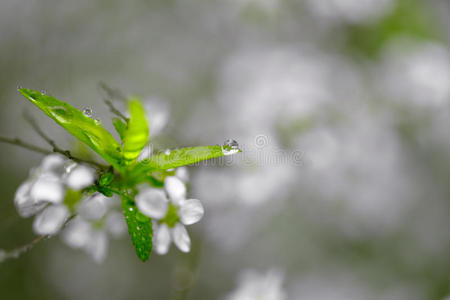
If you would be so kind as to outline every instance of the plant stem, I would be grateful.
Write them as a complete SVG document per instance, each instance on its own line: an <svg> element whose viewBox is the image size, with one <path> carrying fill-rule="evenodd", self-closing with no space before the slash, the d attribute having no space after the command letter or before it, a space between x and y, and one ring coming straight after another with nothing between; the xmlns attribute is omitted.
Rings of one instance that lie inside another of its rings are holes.
<svg viewBox="0 0 450 300"><path fill-rule="evenodd" d="M105 103L109 108L112 113L121 118L126 122L128 123L128 119L121 111L117 109L109 99L116 99L123 102L126 102L126 97L119 91L121 90L114 89L110 87L106 84L104 82L100 82L99 85L102 90L106 92L107 98L105 96L104 101Z"/></svg>
<svg viewBox="0 0 450 300"><path fill-rule="evenodd" d="M109 167L96 162L95 161L85 160L75 157L68 150L64 150L58 147L53 147L53 151L48 150L28 143L21 140L17 138L11 138L0 136L0 142L6 143L14 145L33 151L43 154L47 155L53 153L59 153L76 162L89 164L102 169L106 169Z"/></svg>
<svg viewBox="0 0 450 300"><path fill-rule="evenodd" d="M9 259L15 258L19 258L22 255L31 250L34 246L42 241L43 241L52 237L51 235L41 235L30 242L20 247L7 251L0 249L0 263L1 263ZM76 215L71 215L65 222L62 227L63 229L75 216Z"/></svg>

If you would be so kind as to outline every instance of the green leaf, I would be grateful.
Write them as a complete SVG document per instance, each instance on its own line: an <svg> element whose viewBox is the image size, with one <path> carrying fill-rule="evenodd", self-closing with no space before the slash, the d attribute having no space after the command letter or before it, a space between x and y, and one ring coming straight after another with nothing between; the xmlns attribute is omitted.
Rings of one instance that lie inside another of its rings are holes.
<svg viewBox="0 0 450 300"><path fill-rule="evenodd" d="M137 254L140 259L144 262L148 259L150 254L152 250L152 240L153 232L151 218L148 217L139 212L135 204L128 199L122 196L122 207L123 211L128 227L128 231L130 235Z"/></svg>
<svg viewBox="0 0 450 300"><path fill-rule="evenodd" d="M125 134L125 133L127 129L127 124L120 119L118 118L113 118L113 124L116 130L119 135L121 140L123 141Z"/></svg>
<svg viewBox="0 0 450 300"><path fill-rule="evenodd" d="M129 102L130 119L128 123L128 127L124 135L123 141L124 157L128 163L135 160L144 148L148 141L149 135L149 129L145 114L145 111L140 100L136 98L132 98Z"/></svg>
<svg viewBox="0 0 450 300"><path fill-rule="evenodd" d="M120 145L109 132L105 129L96 121L86 116L79 110L66 103L48 95L29 89L20 88L20 93L39 108L61 126L78 139L87 145L118 170L121 170L122 154L122 150Z"/></svg>
<svg viewBox="0 0 450 300"><path fill-rule="evenodd" d="M198 147L189 147L171 150L170 154L162 153L155 154L135 165L131 172L134 176L138 176L159 170L166 170L200 162L206 160L219 157L224 156L221 146L200 146Z"/></svg>

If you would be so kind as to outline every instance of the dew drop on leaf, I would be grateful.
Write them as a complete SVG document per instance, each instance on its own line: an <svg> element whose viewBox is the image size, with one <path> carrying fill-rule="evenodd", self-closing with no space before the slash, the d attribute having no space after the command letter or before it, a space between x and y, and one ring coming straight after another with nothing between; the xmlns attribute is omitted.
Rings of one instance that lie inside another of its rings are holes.
<svg viewBox="0 0 450 300"><path fill-rule="evenodd" d="M83 113L85 116L90 118L91 117L92 117L93 112L91 108L87 107L83 109Z"/></svg>
<svg viewBox="0 0 450 300"><path fill-rule="evenodd" d="M238 142L232 139L227 139L224 143L222 147L222 153L225 155L231 155L236 153L239 152L239 146Z"/></svg>

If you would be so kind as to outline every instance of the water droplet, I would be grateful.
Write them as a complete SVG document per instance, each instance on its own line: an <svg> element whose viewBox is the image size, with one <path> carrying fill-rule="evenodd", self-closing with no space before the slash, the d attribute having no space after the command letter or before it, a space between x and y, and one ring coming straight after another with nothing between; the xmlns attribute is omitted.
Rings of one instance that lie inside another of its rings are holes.
<svg viewBox="0 0 450 300"><path fill-rule="evenodd" d="M23 89L23 86L19 85L17 86L17 90Z"/></svg>
<svg viewBox="0 0 450 300"><path fill-rule="evenodd" d="M92 109L88 107L87 107L83 109L83 114L87 117L91 118L93 113Z"/></svg>
<svg viewBox="0 0 450 300"><path fill-rule="evenodd" d="M238 142L232 139L227 139L224 143L222 147L222 153L225 155L231 155L236 153L239 152L239 146Z"/></svg>
<svg viewBox="0 0 450 300"><path fill-rule="evenodd" d="M139 230L141 229L138 225L136 229Z"/></svg>
<svg viewBox="0 0 450 300"><path fill-rule="evenodd" d="M40 91L42 95L47 95L47 91L43 89L43 90Z"/></svg>
<svg viewBox="0 0 450 300"><path fill-rule="evenodd" d="M170 155L171 151L170 149L166 149L164 153L166 154L164 155Z"/></svg>
<svg viewBox="0 0 450 300"><path fill-rule="evenodd" d="M133 211L133 208L131 207L130 206L129 211Z"/></svg>
<svg viewBox="0 0 450 300"><path fill-rule="evenodd" d="M62 106L56 106L50 108L52 116L59 122L63 123L67 123L71 121L73 117L72 112L68 110L67 109L66 107Z"/></svg>
<svg viewBox="0 0 450 300"><path fill-rule="evenodd" d="M100 126L101 122L100 120L95 118L94 121L98 126L99 124Z"/></svg>

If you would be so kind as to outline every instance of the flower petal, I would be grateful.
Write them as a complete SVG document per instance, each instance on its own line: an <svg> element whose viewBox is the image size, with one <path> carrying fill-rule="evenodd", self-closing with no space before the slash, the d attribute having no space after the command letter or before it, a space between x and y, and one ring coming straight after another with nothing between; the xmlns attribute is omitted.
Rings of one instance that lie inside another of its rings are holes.
<svg viewBox="0 0 450 300"><path fill-rule="evenodd" d="M33 228L35 233L41 235L53 235L57 233L62 227L64 223L69 216L70 215L69 211L66 206L62 205L51 205L43 210L35 219L33 224Z"/></svg>
<svg viewBox="0 0 450 300"><path fill-rule="evenodd" d="M25 218L34 215L45 207L46 203L37 203L31 198L30 193L31 188L34 183L30 181L26 181L20 185L16 192L14 200L15 205L19 215Z"/></svg>
<svg viewBox="0 0 450 300"><path fill-rule="evenodd" d="M178 177L172 176L167 176L164 182L164 186L166 191L169 196L170 200L175 204L178 204L182 199L183 201L186 197L186 188L184 184Z"/></svg>
<svg viewBox="0 0 450 300"><path fill-rule="evenodd" d="M141 190L141 191L136 197L136 204L139 210L144 214L152 218L158 219L162 219L165 215L167 211L168 207L168 200L163 190L156 189L146 188Z"/></svg>
<svg viewBox="0 0 450 300"><path fill-rule="evenodd" d="M88 220L98 220L106 214L108 206L108 199L103 195L99 193L96 193L91 196L83 200L80 204L77 209L78 213L84 218Z"/></svg>
<svg viewBox="0 0 450 300"><path fill-rule="evenodd" d="M68 224L66 228L62 232L61 237L64 242L69 246L76 249L84 247L88 242L92 233L92 229L90 223L82 219L82 218L78 216L71 220Z"/></svg>
<svg viewBox="0 0 450 300"><path fill-rule="evenodd" d="M30 191L30 195L33 200L37 203L42 202L48 202L57 204L62 202L65 194L65 191L61 181L57 177L53 176L45 175L41 175L36 181L33 185Z"/></svg>
<svg viewBox="0 0 450 300"><path fill-rule="evenodd" d="M176 246L183 252L189 252L190 250L191 245L191 241L186 229L184 225L177 223L173 229L172 228L172 232L173 240Z"/></svg>
<svg viewBox="0 0 450 300"><path fill-rule="evenodd" d="M85 251L89 254L91 255L95 262L100 264L101 263L105 260L108 251L109 241L107 236L104 232L100 231L93 231L91 235L91 237L89 241L85 247Z"/></svg>
<svg viewBox="0 0 450 300"><path fill-rule="evenodd" d="M149 159L152 154L153 150L152 146L151 144L147 144L143 149L137 158L137 161L142 161L146 159Z"/></svg>
<svg viewBox="0 0 450 300"><path fill-rule="evenodd" d="M180 202L179 210L179 214L181 222L185 225L189 225L193 224L197 222L203 217L204 213L204 209L200 201L196 199L189 199Z"/></svg>
<svg viewBox="0 0 450 300"><path fill-rule="evenodd" d="M167 253L168 252L171 240L169 228L164 224L162 224L156 228L156 232L154 236L154 244L155 250L158 254L163 255Z"/></svg>
<svg viewBox="0 0 450 300"><path fill-rule="evenodd" d="M92 168L82 165L78 165L78 166L74 168L66 175L65 179L65 183L72 189L76 190L80 190L89 186L93 184L95 180L95 172Z"/></svg>
<svg viewBox="0 0 450 300"><path fill-rule="evenodd" d="M44 173L52 173L58 176L61 176L64 172L64 166L66 162L67 161L65 157L59 154L50 154L45 157L42 161L40 167L41 172Z"/></svg>
<svg viewBox="0 0 450 300"><path fill-rule="evenodd" d="M182 167L177 168L175 172L175 176L176 176L180 179L185 183L189 181L189 172L187 167L184 166Z"/></svg>

